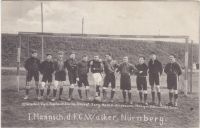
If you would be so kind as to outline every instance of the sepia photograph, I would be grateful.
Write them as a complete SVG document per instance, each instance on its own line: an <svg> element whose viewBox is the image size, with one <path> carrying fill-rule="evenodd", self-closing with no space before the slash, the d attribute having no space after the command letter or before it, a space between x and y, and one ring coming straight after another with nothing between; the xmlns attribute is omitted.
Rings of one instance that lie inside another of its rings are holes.
<svg viewBox="0 0 200 128"><path fill-rule="evenodd" d="M199 65L200 59L199 55L200 27L200 5L198 1L173 1L169 0L165 1L142 1L85 0L78 0L74 1L70 0L29 1L23 0L5 0L1 2L1 127L26 127L40 128L45 127L67 127L98 128L98 127L113 128L199 128L199 82L200 78L199 73Z"/></svg>

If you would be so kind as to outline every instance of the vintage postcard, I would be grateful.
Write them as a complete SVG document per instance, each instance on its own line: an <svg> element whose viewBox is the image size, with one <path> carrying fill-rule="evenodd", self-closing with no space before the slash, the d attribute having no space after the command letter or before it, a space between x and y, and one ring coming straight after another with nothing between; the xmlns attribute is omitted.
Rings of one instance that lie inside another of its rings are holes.
<svg viewBox="0 0 200 128"><path fill-rule="evenodd" d="M86 127L133 128L199 128L199 69L200 7L198 1L127 1L75 0L77 1L66 0L56 1L52 0L48 1L5 0L1 2L1 127L33 127L37 128L44 127Z"/></svg>

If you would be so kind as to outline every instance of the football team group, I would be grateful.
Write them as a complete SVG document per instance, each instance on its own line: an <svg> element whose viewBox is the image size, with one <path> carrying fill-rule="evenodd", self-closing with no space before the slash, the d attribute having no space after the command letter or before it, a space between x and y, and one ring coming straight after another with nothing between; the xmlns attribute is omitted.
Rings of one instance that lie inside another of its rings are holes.
<svg viewBox="0 0 200 128"><path fill-rule="evenodd" d="M88 73L91 72L93 77L94 84L96 88L95 99L101 99L101 89L103 97L102 102L114 102L114 97L116 89L116 73L120 73L120 89L122 92L124 103L132 104L131 91L131 75L136 75L136 81L137 89L139 93L140 104L147 106L147 76L148 76L151 89L152 100L151 105L155 105L162 106L161 101L160 78L163 72L163 67L161 62L157 58L155 53L151 53L150 58L147 66L145 63L145 57L141 56L139 57L137 66L130 63L129 62L128 56L124 56L120 64L115 61L110 53L106 54L104 60L100 59L98 55L95 55L93 59L89 60L87 55L83 55L81 61L76 61L76 52L71 52L69 58L65 62L64 57L65 53L62 51L57 52L57 59L55 60L52 59L52 54L47 54L45 59L42 63L37 57L37 51L33 50L30 58L27 59L24 66L27 72L26 75L26 84L25 88L26 92L24 99L29 99L30 82L34 77L36 88L35 88L38 101L44 99L44 91L47 90L45 98L52 101L56 101L57 93L58 91L58 100L62 100L63 87L66 85L66 79L67 75L70 84L69 89L69 95L67 101L73 101L73 91L75 86L79 87L77 88L80 100L83 100L82 91L83 90L82 86L84 85L84 88L86 97L86 101L91 101L90 92L90 85L88 81ZM169 103L166 105L177 107L178 92L177 88L178 84L178 78L182 73L180 65L176 61L175 55L171 54L169 57L169 63L164 67L164 71L167 75L167 87L169 91ZM111 83L111 94L109 100L107 97L108 88ZM42 80L39 85L39 75L42 74ZM155 95L157 92L158 103L155 102ZM51 87L53 91L53 96L50 100Z"/></svg>

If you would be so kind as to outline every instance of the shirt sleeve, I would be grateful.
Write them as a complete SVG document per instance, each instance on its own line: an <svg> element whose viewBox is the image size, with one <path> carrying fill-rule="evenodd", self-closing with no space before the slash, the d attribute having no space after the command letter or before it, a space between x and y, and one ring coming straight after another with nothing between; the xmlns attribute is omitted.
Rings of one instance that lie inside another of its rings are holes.
<svg viewBox="0 0 200 128"><path fill-rule="evenodd" d="M58 69L58 65L56 60L55 62L54 60L53 65L54 70L57 70Z"/></svg>
<svg viewBox="0 0 200 128"><path fill-rule="evenodd" d="M119 64L115 63L114 66L114 67L116 70L119 66Z"/></svg>
<svg viewBox="0 0 200 128"><path fill-rule="evenodd" d="M168 63L165 67L164 71L167 75L169 70L169 65Z"/></svg>
<svg viewBox="0 0 200 128"><path fill-rule="evenodd" d="M67 59L64 63L64 68L70 69L69 68L69 66L68 61Z"/></svg>
<svg viewBox="0 0 200 128"><path fill-rule="evenodd" d="M117 67L116 72L120 72L121 70L121 65L120 63Z"/></svg>
<svg viewBox="0 0 200 128"><path fill-rule="evenodd" d="M80 68L81 64L79 61L77 64L77 76L80 72Z"/></svg>
<svg viewBox="0 0 200 128"><path fill-rule="evenodd" d="M162 64L163 63L159 62L159 70L160 76L163 72L163 69Z"/></svg>
<svg viewBox="0 0 200 128"><path fill-rule="evenodd" d="M148 68L148 67L145 63L145 69L147 72Z"/></svg>
<svg viewBox="0 0 200 128"><path fill-rule="evenodd" d="M182 74L181 66L177 63L177 74L180 75Z"/></svg>
<svg viewBox="0 0 200 128"><path fill-rule="evenodd" d="M104 68L104 66L102 62L100 62L100 71L103 72Z"/></svg>
<svg viewBox="0 0 200 128"><path fill-rule="evenodd" d="M136 70L135 69L134 65L130 64L130 73L131 75L134 74Z"/></svg>
<svg viewBox="0 0 200 128"><path fill-rule="evenodd" d="M148 68L150 68L150 60L148 63Z"/></svg>
<svg viewBox="0 0 200 128"><path fill-rule="evenodd" d="M27 59L24 63L24 67L27 71L28 69L28 63L29 59Z"/></svg>
<svg viewBox="0 0 200 128"><path fill-rule="evenodd" d="M43 66L44 62L43 62L39 64L39 70L43 75Z"/></svg>
<svg viewBox="0 0 200 128"><path fill-rule="evenodd" d="M51 73L55 72L54 71L54 65L52 61L51 63Z"/></svg>

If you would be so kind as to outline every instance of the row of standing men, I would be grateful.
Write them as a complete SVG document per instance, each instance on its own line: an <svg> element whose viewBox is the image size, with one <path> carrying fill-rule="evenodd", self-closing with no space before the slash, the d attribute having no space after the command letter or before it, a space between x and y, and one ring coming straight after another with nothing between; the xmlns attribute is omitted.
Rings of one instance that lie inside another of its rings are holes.
<svg viewBox="0 0 200 128"><path fill-rule="evenodd" d="M149 83L151 87L152 102L149 104L156 105L155 100L155 95L157 91L158 102L157 105L162 107L161 100L160 81L160 77L163 72L163 68L161 62L157 58L156 53L151 53L151 58L148 63L148 65L145 64L145 57L140 56L138 60L139 63L136 65L129 63L128 55L123 57L123 62L119 64L114 60L112 59L112 55L109 53L105 55L105 59L103 62L96 54L93 59L89 61L87 55L82 55L82 60L78 62L75 58L76 54L72 52L68 60L64 61L64 51L58 51L58 56L56 61L52 61L52 54L46 54L46 60L42 62L37 58L37 51L33 50L30 58L26 59L24 66L27 72L26 77L26 94L24 100L29 98L30 83L33 77L34 77L36 88L36 93L38 100L43 99L44 93L45 88L47 87L47 99L49 99L51 88L50 88L53 81L53 75L55 78L53 85L53 98L50 100L55 102L56 98L57 90L59 89L58 99L62 100L63 85L65 85L67 72L70 85L69 90L69 98L66 100L70 101L73 100L73 92L75 85L78 85L78 93L81 100L82 100L82 93L81 88L83 84L85 87L86 100L91 100L89 96L89 89L88 75L89 71L92 73L94 84L96 88L96 92L94 100L100 101L101 97L100 89L103 80L102 94L103 92L103 102L107 102L107 90L110 83L111 85L111 95L109 101L114 102L114 98L116 87L116 83L115 74L116 72L120 73L120 88L122 92L124 103L132 104L131 93L131 76L132 74L136 75L136 83L139 94L140 103L144 105L148 105L147 100L147 74L149 74ZM182 73L180 65L176 61L176 56L170 53L169 59L169 63L164 67L164 71L167 75L167 87L169 91L169 101L168 106L177 106L178 92L178 78ZM39 76L40 72L42 75L42 79L41 86L39 86Z"/></svg>

